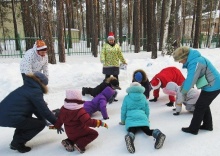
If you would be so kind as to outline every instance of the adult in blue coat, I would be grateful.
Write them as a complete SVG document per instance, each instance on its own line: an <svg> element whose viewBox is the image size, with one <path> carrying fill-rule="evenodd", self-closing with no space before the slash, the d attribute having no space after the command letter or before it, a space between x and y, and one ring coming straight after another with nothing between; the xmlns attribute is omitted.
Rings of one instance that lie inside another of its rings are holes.
<svg viewBox="0 0 220 156"><path fill-rule="evenodd" d="M126 129L128 133L125 137L125 138L127 149L130 153L134 153L135 151L134 143L135 135L136 131L140 129L141 130L147 135L152 136L156 139L155 146L154 144L155 149L158 149L162 147L166 136L158 129L153 129L155 130L148 128L150 127L149 116L149 111L150 113L148 102L144 94L145 88L141 86L141 84L137 82L133 82L130 86L126 91L129 94L125 96L121 109L121 120L120 124L123 125L125 124Z"/></svg>
<svg viewBox="0 0 220 156"><path fill-rule="evenodd" d="M210 108L210 105L220 92L220 74L218 71L207 58L203 57L198 50L188 47L182 46L184 47L180 47L175 50L173 56L175 61L183 64L183 68L187 68L187 76L181 87L181 93L182 93L186 95L189 90L196 84L197 88L201 88L201 93L195 105L195 109L193 115L190 126L182 128L182 131L187 133L191 133L192 134L197 135L200 128L201 129L211 131L213 130L212 116Z"/></svg>
<svg viewBox="0 0 220 156"><path fill-rule="evenodd" d="M41 131L43 130L46 124L46 120L53 124L56 122L56 119L52 112L48 108L46 103L43 98L43 94L48 92L48 88L47 90L48 79L45 75L39 72L34 73L26 76L24 81L24 85L11 92L8 96L3 99L0 104L0 126L5 127L10 127L15 128L13 139L10 145L10 149L17 150L22 153L28 152L32 149L24 145ZM37 117L32 117L33 114Z"/></svg>

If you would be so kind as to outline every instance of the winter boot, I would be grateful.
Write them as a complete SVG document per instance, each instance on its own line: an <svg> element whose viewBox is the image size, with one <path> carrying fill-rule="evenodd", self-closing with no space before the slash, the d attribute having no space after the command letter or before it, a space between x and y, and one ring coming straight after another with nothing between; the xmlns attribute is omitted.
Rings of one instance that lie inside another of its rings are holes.
<svg viewBox="0 0 220 156"><path fill-rule="evenodd" d="M80 153L84 153L85 152L85 148L82 148L80 147L76 144L74 144L75 149L77 149Z"/></svg>
<svg viewBox="0 0 220 156"><path fill-rule="evenodd" d="M82 94L84 97L86 93L85 92L85 88L83 86L82 90Z"/></svg>
<svg viewBox="0 0 220 156"><path fill-rule="evenodd" d="M23 144L16 144L12 142L10 145L10 149L15 150L16 150L21 153L25 153L30 151L31 149L31 148L26 146Z"/></svg>
<svg viewBox="0 0 220 156"><path fill-rule="evenodd" d="M160 149L163 145L164 141L166 137L159 129L155 129L154 131L153 129L153 135L152 133L153 136L156 140L154 147L156 149Z"/></svg>
<svg viewBox="0 0 220 156"><path fill-rule="evenodd" d="M125 136L125 140L127 149L130 153L134 153L135 152L134 141L135 137L133 133L131 132L130 132Z"/></svg>
<svg viewBox="0 0 220 156"><path fill-rule="evenodd" d="M68 152L70 152L74 151L74 144L71 140L67 139L63 140L62 140L61 144L63 145Z"/></svg>

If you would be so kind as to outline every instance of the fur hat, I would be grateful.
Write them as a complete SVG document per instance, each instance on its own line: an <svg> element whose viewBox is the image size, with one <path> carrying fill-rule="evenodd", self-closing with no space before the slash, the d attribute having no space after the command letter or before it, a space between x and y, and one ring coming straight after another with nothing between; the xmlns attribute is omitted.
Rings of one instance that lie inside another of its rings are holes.
<svg viewBox="0 0 220 156"><path fill-rule="evenodd" d="M150 83L153 90L155 90L159 88L160 88L161 84L161 82L159 78L156 78L152 79Z"/></svg>
<svg viewBox="0 0 220 156"><path fill-rule="evenodd" d="M48 78L42 73L37 71L37 72L34 73L35 76L39 78L41 82L45 85L48 85Z"/></svg>
<svg viewBox="0 0 220 156"><path fill-rule="evenodd" d="M138 72L134 74L134 77L137 82L141 82L143 78L143 77L141 72Z"/></svg>
<svg viewBox="0 0 220 156"><path fill-rule="evenodd" d="M114 35L114 33L113 32L109 32L108 37L107 39L110 40L115 40Z"/></svg>
<svg viewBox="0 0 220 156"><path fill-rule="evenodd" d="M135 86L141 86L141 84L137 82L134 82L130 84L130 87Z"/></svg>
<svg viewBox="0 0 220 156"><path fill-rule="evenodd" d="M173 55L174 61L178 62L182 60L187 59L189 52L189 47L185 46L181 47L180 47L176 49L173 53Z"/></svg>
<svg viewBox="0 0 220 156"><path fill-rule="evenodd" d="M179 86L174 82L171 82L167 83L167 84L165 88L163 88L163 92L166 94L173 96L174 96L178 93L177 92Z"/></svg>
<svg viewBox="0 0 220 156"><path fill-rule="evenodd" d="M35 44L36 44L37 51L44 50L48 49L47 48L47 46L43 40L37 40Z"/></svg>

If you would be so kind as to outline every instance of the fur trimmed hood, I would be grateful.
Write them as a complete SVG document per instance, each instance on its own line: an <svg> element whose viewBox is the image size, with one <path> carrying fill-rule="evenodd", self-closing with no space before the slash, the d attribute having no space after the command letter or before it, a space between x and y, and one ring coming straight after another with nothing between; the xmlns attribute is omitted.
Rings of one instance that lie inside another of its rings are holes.
<svg viewBox="0 0 220 156"><path fill-rule="evenodd" d="M25 75L27 76L27 79L24 80L24 84L29 84L32 82L29 82L31 78L33 80L36 82L38 83L36 84L39 84L44 94L47 94L48 93L48 89L47 85L44 84L40 78L34 75L34 73L29 74ZM30 79L28 79L29 77Z"/></svg>
<svg viewBox="0 0 220 156"><path fill-rule="evenodd" d="M135 78L135 74L139 72L142 74L142 81L140 82L145 82L149 79L148 78L145 72L143 71L145 70L140 69L136 69L138 70L135 70L132 76L133 78L132 82L133 80L133 82L136 81Z"/></svg>

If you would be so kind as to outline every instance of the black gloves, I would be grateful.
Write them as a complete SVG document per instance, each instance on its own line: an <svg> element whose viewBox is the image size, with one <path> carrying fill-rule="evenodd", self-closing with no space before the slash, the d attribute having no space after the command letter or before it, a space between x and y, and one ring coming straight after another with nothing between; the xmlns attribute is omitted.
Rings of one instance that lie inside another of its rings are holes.
<svg viewBox="0 0 220 156"><path fill-rule="evenodd" d="M56 110L52 110L52 113L56 116L54 117L58 118L60 111L60 109L54 109Z"/></svg>
<svg viewBox="0 0 220 156"><path fill-rule="evenodd" d="M57 130L57 134L62 134L63 131L64 133L64 129L62 127L58 129Z"/></svg>
<svg viewBox="0 0 220 156"><path fill-rule="evenodd" d="M148 101L152 102L156 102L157 101L157 97L154 97L154 99L151 99Z"/></svg>
<svg viewBox="0 0 220 156"><path fill-rule="evenodd" d="M173 115L179 115L179 112L175 112L177 113L173 113Z"/></svg>
<svg viewBox="0 0 220 156"><path fill-rule="evenodd" d="M174 107L173 102L170 102L166 104L168 107L173 107L173 105Z"/></svg>

